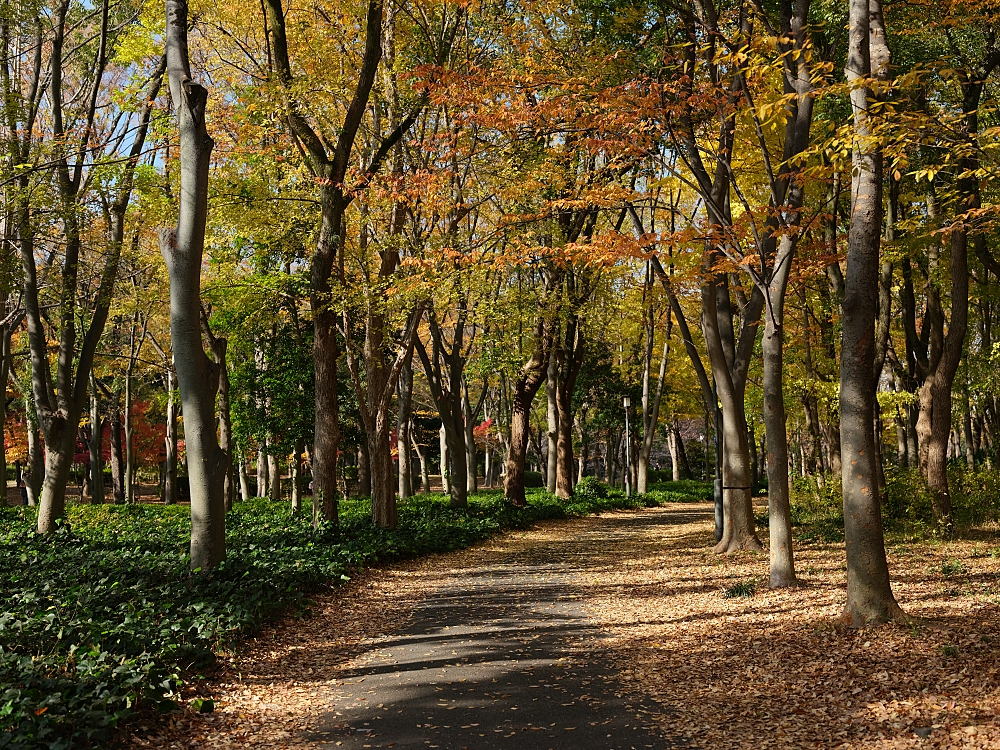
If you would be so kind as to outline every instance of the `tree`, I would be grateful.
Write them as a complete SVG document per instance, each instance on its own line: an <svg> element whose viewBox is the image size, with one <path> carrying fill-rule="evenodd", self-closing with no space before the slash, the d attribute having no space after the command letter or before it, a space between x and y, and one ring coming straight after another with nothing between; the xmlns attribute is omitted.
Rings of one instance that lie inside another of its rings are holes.
<svg viewBox="0 0 1000 750"><path fill-rule="evenodd" d="M177 228L161 229L160 246L170 279L171 339L184 417L184 430L189 480L192 523L190 553L192 569L209 571L224 560L226 553L224 481L229 469L229 456L219 444L215 416L221 366L206 355L202 341L201 276L208 207L209 163L214 142L208 134L206 124L207 90L193 80L188 55L188 0L166 0L166 55L171 97L177 118L179 136L180 184Z"/></svg>
<svg viewBox="0 0 1000 750"><path fill-rule="evenodd" d="M31 362L31 389L45 445L45 472L37 523L38 533L53 533L64 514L66 487L76 446L80 418L86 402L95 354L107 320L117 276L136 166L143 150L163 72L162 59L149 74L136 120L122 112L107 122L98 121L116 110L108 83L109 48L120 29L109 1L94 6L63 0L56 5L48 23L36 22L28 8L18 8L23 15L4 15L0 33L7 155L17 166L13 212L23 272L23 295ZM88 258L88 202L94 173L100 171L101 161L123 155L123 165L115 186L109 213L108 242L96 285L88 292L93 304L82 342L78 342L81 286L89 281L83 265ZM59 343L54 363L50 361L48 331L40 293L51 269L38 266L40 222L44 219L62 240L55 336ZM37 204L43 195L53 201L54 210ZM39 134L50 125L50 142L45 144ZM86 41L78 43L77 28L86 28ZM43 118L43 97L49 103ZM43 49L48 50L48 61L43 63Z"/></svg>
<svg viewBox="0 0 1000 750"><path fill-rule="evenodd" d="M875 384L872 376L875 359L874 323L877 300L882 213L883 152L871 139L873 128L871 74L880 64L888 64L888 51L880 0L851 0L849 15L849 43L845 73L851 89L854 130L851 213L842 319L840 382L840 432L843 461L842 479L847 561L847 602L842 618L847 625L854 627L902 619L902 613L892 593L885 550L877 478L874 426Z"/></svg>

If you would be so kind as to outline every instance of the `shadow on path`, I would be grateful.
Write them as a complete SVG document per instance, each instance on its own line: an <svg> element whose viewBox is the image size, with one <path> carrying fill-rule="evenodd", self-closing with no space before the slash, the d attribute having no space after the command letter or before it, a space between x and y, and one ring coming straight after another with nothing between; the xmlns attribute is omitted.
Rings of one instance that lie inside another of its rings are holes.
<svg viewBox="0 0 1000 750"><path fill-rule="evenodd" d="M621 517L607 516L569 531L563 537L541 541L513 552L498 552L488 565L444 573L415 612L409 628L375 644L358 659L358 666L335 685L329 712L310 738L348 749L363 748L486 750L513 748L520 750L618 750L677 747L651 729L648 711L662 710L622 695L614 670L596 653L601 634L590 621L579 593L573 586L573 575L603 567L608 546L635 543L649 525L687 523L694 514L682 512Z"/></svg>

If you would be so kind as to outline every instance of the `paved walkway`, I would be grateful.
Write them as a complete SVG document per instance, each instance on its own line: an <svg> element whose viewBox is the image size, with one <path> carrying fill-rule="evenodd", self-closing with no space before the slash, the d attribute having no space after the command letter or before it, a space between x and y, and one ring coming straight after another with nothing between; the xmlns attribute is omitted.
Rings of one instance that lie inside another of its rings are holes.
<svg viewBox="0 0 1000 750"><path fill-rule="evenodd" d="M593 651L601 636L589 620L586 610L572 586L572 572L586 566L595 549L595 540L571 537L493 559L488 567L468 568L445 577L416 610L409 629L375 645L359 659L359 666L336 685L330 709L313 739L348 749L367 748L470 750L516 749L521 750L617 750L676 747L647 726L645 704L620 697L613 669ZM603 541L614 545L630 535L626 524L612 531Z"/></svg>

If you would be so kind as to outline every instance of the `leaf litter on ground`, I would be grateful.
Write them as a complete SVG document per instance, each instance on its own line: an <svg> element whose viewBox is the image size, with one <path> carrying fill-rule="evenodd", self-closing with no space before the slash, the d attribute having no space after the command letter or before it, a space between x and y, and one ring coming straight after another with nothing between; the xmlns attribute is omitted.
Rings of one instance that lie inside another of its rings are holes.
<svg viewBox="0 0 1000 750"><path fill-rule="evenodd" d="M801 587L777 590L766 589L767 553L718 556L711 552L712 528L710 506L687 504L613 514L622 517L664 513L663 522L633 526L628 534L609 531L607 516L545 522L465 550L368 570L345 587L317 596L310 617L290 618L229 657L212 679L194 688L215 701L215 713L181 712L130 737L129 747L315 747L324 744L317 732L332 689L356 665L355 659L404 626L416 603L433 594L444 573L487 562L493 556L574 535L587 539L593 548L590 561L575 574L578 592L607 638L592 645L619 667L623 693L650 696L660 709L651 719L668 741L713 748L1000 748L1000 559L980 542L964 539L889 545L895 594L914 624L847 631L836 625L843 604L845 579L843 544L800 544L795 551ZM724 592L749 581L748 594L727 597Z"/></svg>

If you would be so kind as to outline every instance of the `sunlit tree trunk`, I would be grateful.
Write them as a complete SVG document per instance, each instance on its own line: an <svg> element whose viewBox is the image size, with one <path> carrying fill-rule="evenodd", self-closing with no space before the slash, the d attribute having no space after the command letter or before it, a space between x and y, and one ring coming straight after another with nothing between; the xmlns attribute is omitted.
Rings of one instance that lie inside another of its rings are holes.
<svg viewBox="0 0 1000 750"><path fill-rule="evenodd" d="M191 527L190 562L192 569L205 571L215 568L226 556L224 479L228 468L228 457L218 442L215 404L219 381L219 365L208 358L202 344L200 282L208 205L208 173L213 142L207 132L205 119L208 94L206 89L193 81L188 58L188 9L186 0L166 0L166 45L170 92L178 122L181 182L178 224L176 228L161 230L160 245L170 278L171 341L184 417L184 430L191 505Z"/></svg>
<svg viewBox="0 0 1000 750"><path fill-rule="evenodd" d="M100 412L100 404L96 378L91 374L91 386L90 435L89 444L91 481L90 479L92 503L103 504L105 499L103 450L103 432L104 420Z"/></svg>
<svg viewBox="0 0 1000 750"><path fill-rule="evenodd" d="M413 376L411 362L407 361L402 366L398 387L397 449L398 460L399 498L411 497L414 493L412 471L410 430L411 424Z"/></svg>
<svg viewBox="0 0 1000 750"><path fill-rule="evenodd" d="M167 379L167 398L165 448L166 452L165 465L164 494L164 504L169 505L177 504L179 498L178 475L178 444L179 440L177 410L179 399L176 382L176 372L172 362L168 362L166 375Z"/></svg>
<svg viewBox="0 0 1000 750"><path fill-rule="evenodd" d="M553 348L549 359L545 387L547 404L546 455L546 485L549 493L556 493L558 421L558 408L556 397L559 370L556 352Z"/></svg>
<svg viewBox="0 0 1000 750"><path fill-rule="evenodd" d="M880 240L882 219L882 152L866 142L872 129L868 107L874 99L865 79L872 74L871 36L884 35L875 42L885 45L883 24L869 25L869 14L882 16L877 0L850 0L848 53L845 73L852 86L851 99L856 137L853 156L851 216L843 303L840 381L840 430L843 465L842 477L847 563L847 602L842 618L847 625L857 627L901 618L901 613L892 593L886 557L876 475L874 436L874 331L878 286Z"/></svg>

